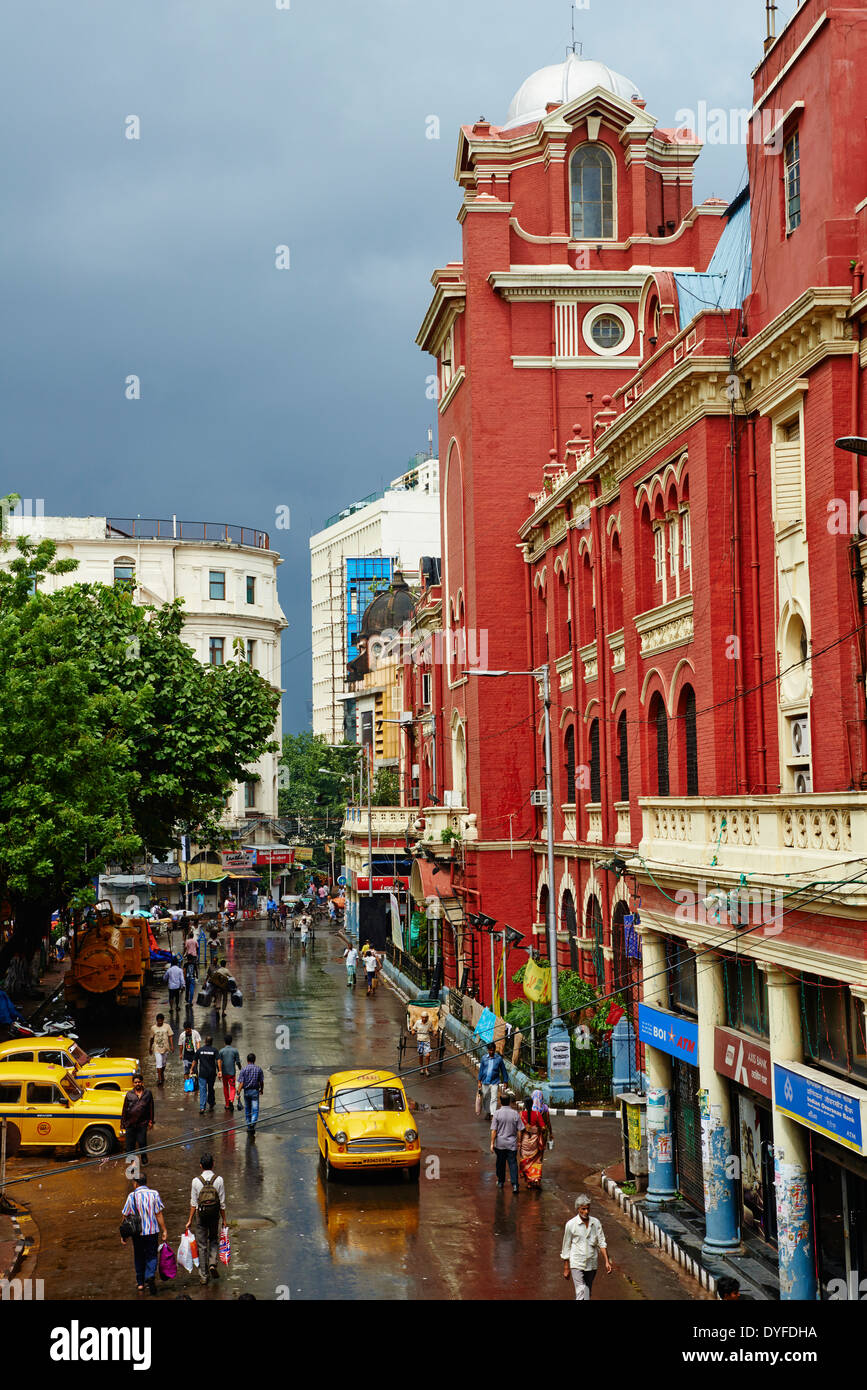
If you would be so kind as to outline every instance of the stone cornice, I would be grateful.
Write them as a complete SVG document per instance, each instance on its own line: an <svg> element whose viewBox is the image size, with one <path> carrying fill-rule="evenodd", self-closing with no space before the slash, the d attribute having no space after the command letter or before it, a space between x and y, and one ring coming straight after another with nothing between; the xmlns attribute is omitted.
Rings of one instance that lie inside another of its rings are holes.
<svg viewBox="0 0 867 1390"><path fill-rule="evenodd" d="M509 302L516 300L591 300L603 302L607 299L639 299L647 278L645 271L578 271L569 266L515 266L506 271L493 271L487 278L493 290Z"/></svg>
<svg viewBox="0 0 867 1390"><path fill-rule="evenodd" d="M456 279L437 284L434 295L416 338L416 342L423 351L434 351L433 345L448 329L450 325L466 307L466 285L464 281Z"/></svg>
<svg viewBox="0 0 867 1390"><path fill-rule="evenodd" d="M762 412L768 400L784 392L787 385L796 381L827 356L850 355L857 350L849 320L852 304L851 288L845 286L833 287L811 287L738 351L735 359L738 373L749 381L747 409Z"/></svg>

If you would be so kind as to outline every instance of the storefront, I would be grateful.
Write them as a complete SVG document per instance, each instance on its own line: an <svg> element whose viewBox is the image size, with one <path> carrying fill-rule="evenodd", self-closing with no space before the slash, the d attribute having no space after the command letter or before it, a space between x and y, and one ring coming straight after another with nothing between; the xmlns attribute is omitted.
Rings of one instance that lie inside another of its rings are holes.
<svg viewBox="0 0 867 1390"><path fill-rule="evenodd" d="M655 1048L671 1057L670 1123L674 1146L673 1155L677 1188L687 1200L700 1209L704 1210L704 1190L701 1139L700 1087L698 1067L698 1027L696 1021L640 1002L639 1007L639 1042L645 1046ZM652 1087L648 1094L648 1126L653 1129L656 1097ZM656 1142L659 1157L668 1153L667 1147L660 1148L660 1143L665 1141L664 1133Z"/></svg>
<svg viewBox="0 0 867 1390"><path fill-rule="evenodd" d="M862 1299L867 1293L867 1090L798 1063L774 1064L775 1107L812 1131L810 1144L817 1260L822 1298L835 1300Z"/></svg>
<svg viewBox="0 0 867 1390"><path fill-rule="evenodd" d="M771 1074L771 1055L769 1047L757 1039L729 1028L717 1027L714 1031L714 1066L717 1073L730 1079L732 1106L732 1144L738 1164L740 1211L743 1225L754 1230L772 1245L776 1243L777 1232L775 1195Z"/></svg>

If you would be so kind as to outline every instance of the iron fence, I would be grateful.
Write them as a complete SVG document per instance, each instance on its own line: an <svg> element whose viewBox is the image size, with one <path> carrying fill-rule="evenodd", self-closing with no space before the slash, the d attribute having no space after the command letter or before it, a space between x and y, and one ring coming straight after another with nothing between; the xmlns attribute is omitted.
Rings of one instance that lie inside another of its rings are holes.
<svg viewBox="0 0 867 1390"><path fill-rule="evenodd" d="M424 964L411 955L398 948L393 941L386 941L386 955L393 965L422 989L428 990L430 983L430 973Z"/></svg>
<svg viewBox="0 0 867 1390"><path fill-rule="evenodd" d="M206 543L231 543L254 548L270 549L269 533L228 523L198 522L185 521L173 517L168 519L136 518L106 518L106 538L152 540L156 539Z"/></svg>

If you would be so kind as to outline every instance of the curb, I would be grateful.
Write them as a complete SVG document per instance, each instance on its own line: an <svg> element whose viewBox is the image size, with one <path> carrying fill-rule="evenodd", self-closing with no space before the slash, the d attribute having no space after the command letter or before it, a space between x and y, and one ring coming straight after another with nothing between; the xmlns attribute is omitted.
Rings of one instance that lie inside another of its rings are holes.
<svg viewBox="0 0 867 1390"><path fill-rule="evenodd" d="M620 1118L620 1112L613 1109L601 1109L597 1108L579 1109L575 1108L557 1109L550 1106L550 1114L554 1116L604 1118Z"/></svg>
<svg viewBox="0 0 867 1390"><path fill-rule="evenodd" d="M671 1236L649 1218L643 1204L634 1201L632 1197L624 1193L620 1187L603 1172L600 1179L602 1188L621 1208L631 1221L652 1238L655 1244L672 1258L706 1290L712 1293L716 1293L716 1279L691 1256L687 1254Z"/></svg>

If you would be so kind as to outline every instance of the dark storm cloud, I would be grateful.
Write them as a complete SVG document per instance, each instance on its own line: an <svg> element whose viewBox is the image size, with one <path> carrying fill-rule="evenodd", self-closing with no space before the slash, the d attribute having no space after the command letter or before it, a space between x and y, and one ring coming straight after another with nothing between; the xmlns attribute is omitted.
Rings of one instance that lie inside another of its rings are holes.
<svg viewBox="0 0 867 1390"><path fill-rule="evenodd" d="M17 1L6 8L0 108L5 147L2 213L4 331L0 340L2 487L43 499L48 513L168 516L235 522L267 529L285 557L280 592L291 626L284 640L287 729L306 724L309 677L308 537L335 508L386 483L425 442L435 414L425 396L426 363L412 342L428 302L430 271L459 254L459 191L452 179L458 125L482 115L503 122L512 94L531 70L563 58L571 24L568 0L422 3L418 0L298 0L278 11L273 0ZM575 16L584 51L632 77L663 125L683 106L750 104L749 69L761 56L762 16L753 0L717 7L594 0ZM742 180L743 150L710 146L703 156L697 196L732 196ZM126 402L122 384L130 372L141 376L142 400ZM292 507L292 532L274 530L276 507ZM274 269L275 246L290 245L292 270ZM131 114L141 121L141 139L126 140L123 123ZM429 114L441 120L441 140L424 138Z"/></svg>

